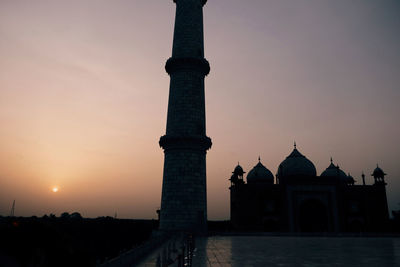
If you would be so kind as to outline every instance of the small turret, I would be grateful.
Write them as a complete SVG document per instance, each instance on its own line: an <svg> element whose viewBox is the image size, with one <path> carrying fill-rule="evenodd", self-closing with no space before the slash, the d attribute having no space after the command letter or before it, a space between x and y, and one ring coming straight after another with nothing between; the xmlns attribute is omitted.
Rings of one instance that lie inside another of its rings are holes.
<svg viewBox="0 0 400 267"><path fill-rule="evenodd" d="M371 175L372 176L374 177L375 183L373 184L377 185L381 184L382 185L386 185L385 181L384 180L384 176L387 174L380 168L379 167L377 163L377 166Z"/></svg>
<svg viewBox="0 0 400 267"><path fill-rule="evenodd" d="M243 176L245 172L244 172L242 167L240 165L238 161L238 165L235 168L230 179L229 179L231 182L231 186L233 185L240 184L244 184Z"/></svg>
<svg viewBox="0 0 400 267"><path fill-rule="evenodd" d="M352 176L351 177L350 173L348 173L347 180L347 185L354 185L355 181L356 182Z"/></svg>

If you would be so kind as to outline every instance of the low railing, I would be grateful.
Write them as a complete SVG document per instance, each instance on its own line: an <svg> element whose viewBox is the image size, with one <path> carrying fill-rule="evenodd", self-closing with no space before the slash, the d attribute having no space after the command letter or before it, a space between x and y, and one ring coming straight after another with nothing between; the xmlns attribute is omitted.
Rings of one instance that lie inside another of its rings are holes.
<svg viewBox="0 0 400 267"><path fill-rule="evenodd" d="M174 235L163 233L156 233L146 242L140 246L121 254L117 257L98 265L100 267L122 267L146 265L147 260L158 267L174 266L181 267L188 267L192 266L193 253L195 248L195 239L192 234L184 233L174 234Z"/></svg>
<svg viewBox="0 0 400 267"><path fill-rule="evenodd" d="M175 266L180 267L184 267L184 266L188 267L192 266L193 257L193 253L195 249L195 237L191 234L181 234L177 239L173 239L166 243L160 251L157 256L156 265L158 267Z"/></svg>

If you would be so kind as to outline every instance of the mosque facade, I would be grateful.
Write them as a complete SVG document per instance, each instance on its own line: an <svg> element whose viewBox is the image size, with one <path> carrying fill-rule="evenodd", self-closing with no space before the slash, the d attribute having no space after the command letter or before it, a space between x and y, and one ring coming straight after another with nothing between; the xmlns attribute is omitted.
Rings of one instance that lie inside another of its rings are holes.
<svg viewBox="0 0 400 267"><path fill-rule="evenodd" d="M377 166L371 175L374 179L374 183L370 185L365 184L365 174L362 175L362 184L356 184L354 179L334 164L332 158L329 166L318 176L314 164L298 150L295 143L294 149L279 166L275 177L269 169L262 164L260 158L258 163L249 171L244 179L246 173L239 164L235 168L230 179L231 223L234 230L242 231L297 232L377 232L384 231L389 219L386 191L385 174L383 170Z"/></svg>

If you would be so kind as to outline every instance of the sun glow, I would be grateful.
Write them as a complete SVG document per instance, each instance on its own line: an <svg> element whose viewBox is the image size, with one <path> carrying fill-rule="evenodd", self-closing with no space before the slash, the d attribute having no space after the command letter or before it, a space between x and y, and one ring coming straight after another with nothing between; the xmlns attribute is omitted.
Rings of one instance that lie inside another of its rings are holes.
<svg viewBox="0 0 400 267"><path fill-rule="evenodd" d="M52 189L52 193L53 192L55 193L59 191L59 188L57 187L53 187Z"/></svg>

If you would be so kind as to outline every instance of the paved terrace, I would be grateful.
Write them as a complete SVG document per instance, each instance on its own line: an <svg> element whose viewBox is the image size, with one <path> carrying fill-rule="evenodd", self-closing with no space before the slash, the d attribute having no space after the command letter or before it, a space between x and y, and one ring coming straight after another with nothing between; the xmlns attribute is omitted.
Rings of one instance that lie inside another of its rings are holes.
<svg viewBox="0 0 400 267"><path fill-rule="evenodd" d="M400 266L400 238L382 237L383 238L361 237L292 237L286 236L282 237L276 236L216 236L205 238L196 238L196 246L192 262L194 267L217 266L235 266L239 267L254 266L362 266L378 266L382 267L389 266ZM161 250L157 250L138 266L160 266L160 256ZM168 266L179 266L175 263Z"/></svg>

